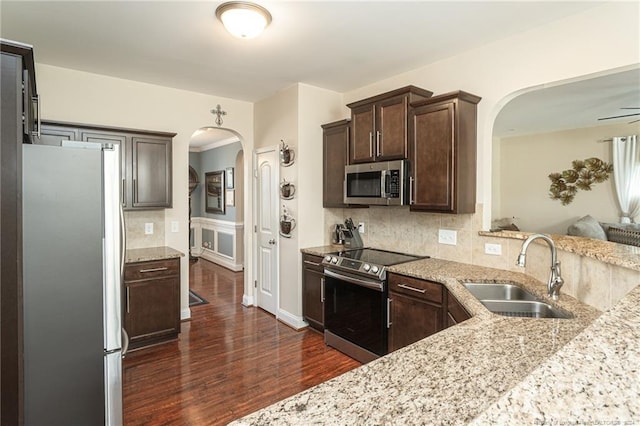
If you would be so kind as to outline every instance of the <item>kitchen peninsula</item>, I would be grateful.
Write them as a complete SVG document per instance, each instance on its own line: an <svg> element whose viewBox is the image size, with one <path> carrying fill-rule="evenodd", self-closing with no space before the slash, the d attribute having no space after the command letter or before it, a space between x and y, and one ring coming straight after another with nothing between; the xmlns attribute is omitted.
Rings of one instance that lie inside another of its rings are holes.
<svg viewBox="0 0 640 426"><path fill-rule="evenodd" d="M574 314L574 319L547 319L507 318L490 313L460 283L469 281L514 282L534 293L544 295L546 286L528 275L514 272L435 259L424 259L388 268L390 272L442 283L467 309L472 318L336 378L236 421L233 425L281 424L424 424L443 423L466 424L472 422L483 424L518 420L523 423L572 421L637 420L640 415L638 365L640 361L640 314L637 308L640 298L640 286L636 288L605 314L566 295L561 295L557 306ZM330 251L331 247L317 247L302 252L320 256Z"/></svg>

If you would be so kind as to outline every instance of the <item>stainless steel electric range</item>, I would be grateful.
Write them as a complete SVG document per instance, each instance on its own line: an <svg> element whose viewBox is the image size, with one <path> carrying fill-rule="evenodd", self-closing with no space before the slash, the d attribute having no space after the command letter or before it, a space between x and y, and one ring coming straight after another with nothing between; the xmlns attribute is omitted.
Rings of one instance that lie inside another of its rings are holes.
<svg viewBox="0 0 640 426"><path fill-rule="evenodd" d="M412 255L368 248L331 253L325 256L322 263L324 267L324 299L325 343L361 362L366 363L387 353L389 320L389 306L387 279L387 267L428 257Z"/></svg>

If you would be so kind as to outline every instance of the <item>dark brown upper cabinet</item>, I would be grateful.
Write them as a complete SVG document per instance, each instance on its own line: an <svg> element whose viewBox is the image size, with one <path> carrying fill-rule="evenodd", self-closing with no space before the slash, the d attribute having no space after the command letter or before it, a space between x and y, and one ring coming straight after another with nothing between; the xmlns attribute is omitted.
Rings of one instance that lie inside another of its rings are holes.
<svg viewBox="0 0 640 426"><path fill-rule="evenodd" d="M413 86L408 86L346 105L351 109L351 135L349 153L349 164L383 161L408 158L408 112L410 103L430 98L432 92Z"/></svg>
<svg viewBox="0 0 640 426"><path fill-rule="evenodd" d="M125 210L168 208L172 207L172 140L174 133L158 132L69 123L47 121L42 123L42 133L36 143L52 145L60 145L62 140L79 140L87 142L108 143L120 146L121 164L121 200Z"/></svg>
<svg viewBox="0 0 640 426"><path fill-rule="evenodd" d="M350 129L350 120L341 120L334 122L322 125L323 133L323 207L327 208L334 207L347 207L344 203L344 187L345 165L347 166Z"/></svg>
<svg viewBox="0 0 640 426"><path fill-rule="evenodd" d="M476 156L477 134L477 105L481 98L461 90L413 103L409 113L410 134L409 155L411 161L410 206L411 211L423 211L447 213L474 213L476 200Z"/></svg>
<svg viewBox="0 0 640 426"><path fill-rule="evenodd" d="M172 140L165 137L143 136L131 136L132 160L132 198L131 207L136 208L149 208L164 207L168 208L172 206Z"/></svg>

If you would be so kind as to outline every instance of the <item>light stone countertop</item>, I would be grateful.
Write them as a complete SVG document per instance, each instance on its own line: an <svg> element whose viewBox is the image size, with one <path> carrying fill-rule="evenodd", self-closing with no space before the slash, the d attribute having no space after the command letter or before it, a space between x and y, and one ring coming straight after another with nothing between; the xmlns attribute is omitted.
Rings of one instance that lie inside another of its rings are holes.
<svg viewBox="0 0 640 426"><path fill-rule="evenodd" d="M183 257L184 253L167 246L162 246L158 247L154 247L134 249L127 249L125 255L125 263L133 263L138 262L159 260Z"/></svg>
<svg viewBox="0 0 640 426"><path fill-rule="evenodd" d="M640 272L640 247L589 238L564 235L548 234L553 240L557 248L561 250L593 258L603 262L635 270ZM524 240L534 233L529 232L515 231L480 231L479 235L487 237L495 237ZM543 244L539 240L533 243Z"/></svg>
<svg viewBox="0 0 640 426"><path fill-rule="evenodd" d="M535 421L573 420L581 422L615 420L640 422L639 398L640 286L634 290L617 305L605 314L566 295L553 302L545 297L546 285L524 274L436 259L425 259L390 267L388 271L443 283L473 316L473 318L236 421L233 425L364 424L466 424L474 421L478 424L530 424ZM550 302L558 308L573 313L574 319L544 319L510 318L492 314L459 283L467 281L496 282L514 282ZM303 249L303 253L322 255L337 248L328 246Z"/></svg>

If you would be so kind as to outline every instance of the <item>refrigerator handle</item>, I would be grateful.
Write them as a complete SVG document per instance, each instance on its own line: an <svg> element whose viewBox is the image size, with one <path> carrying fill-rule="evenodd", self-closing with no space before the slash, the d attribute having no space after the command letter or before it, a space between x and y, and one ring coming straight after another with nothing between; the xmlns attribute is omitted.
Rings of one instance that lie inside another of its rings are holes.
<svg viewBox="0 0 640 426"><path fill-rule="evenodd" d="M129 338L128 334L124 328L121 328L122 334L122 343L123 341L122 350L122 357L123 359L126 355L128 351L129 347Z"/></svg>
<svg viewBox="0 0 640 426"><path fill-rule="evenodd" d="M120 271L121 279L121 283L125 282L124 281L124 267L125 263L126 245L126 233L124 216L123 207L120 203L120 231L121 237L120 241L121 247Z"/></svg>

